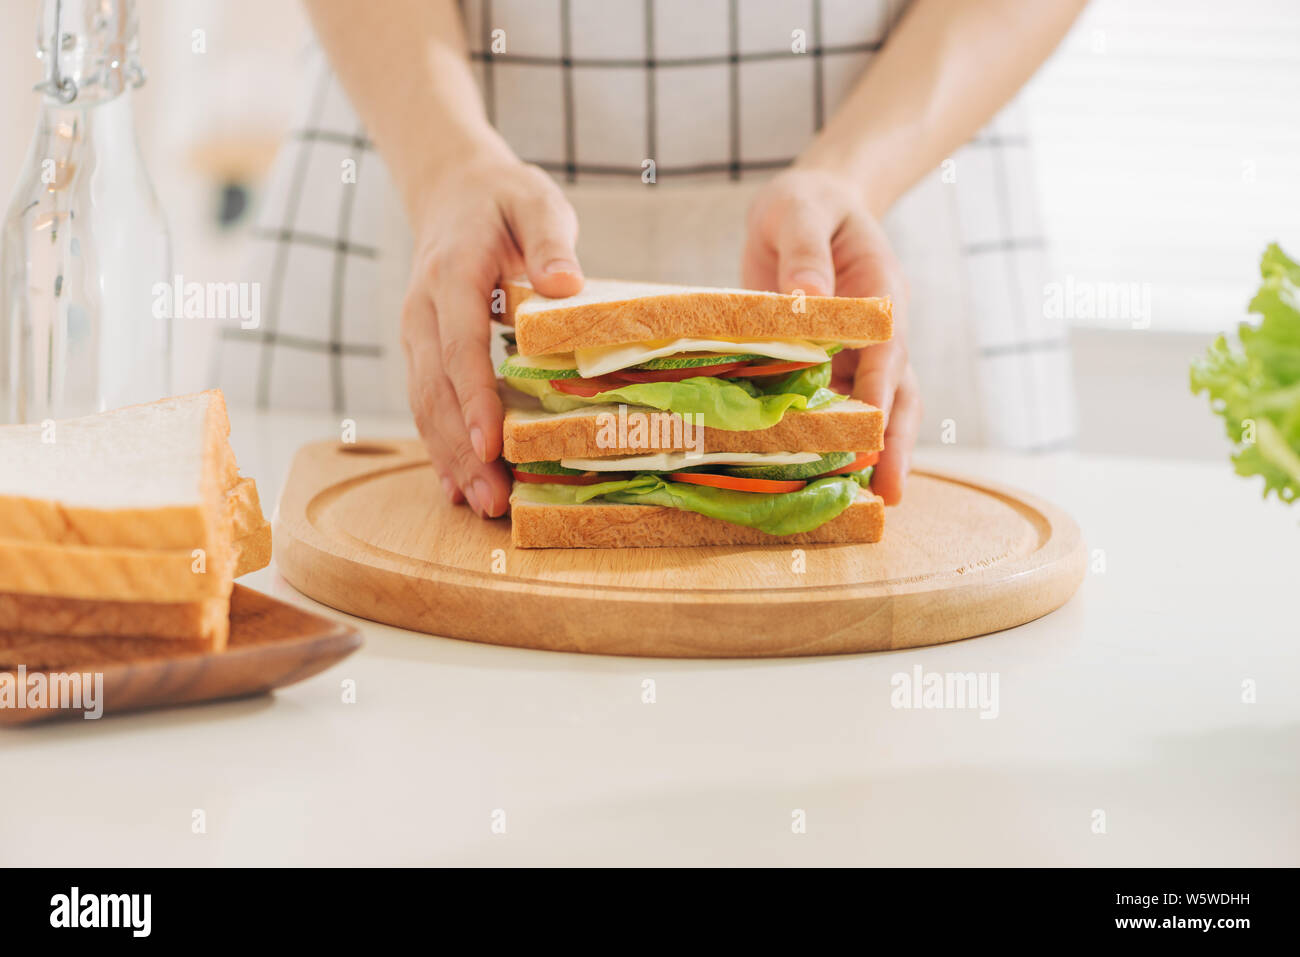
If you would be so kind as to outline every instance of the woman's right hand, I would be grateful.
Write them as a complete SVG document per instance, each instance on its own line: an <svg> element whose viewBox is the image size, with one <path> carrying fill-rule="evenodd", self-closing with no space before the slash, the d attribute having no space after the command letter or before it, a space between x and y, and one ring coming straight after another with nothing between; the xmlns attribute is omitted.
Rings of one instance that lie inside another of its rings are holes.
<svg viewBox="0 0 1300 957"><path fill-rule="evenodd" d="M535 290L554 299L579 293L584 282L575 251L578 225L572 207L548 174L503 152L486 155L479 152L442 171L427 189L413 216L415 250L401 320L401 339L407 361L409 402L416 424L447 497L454 503L464 500L482 516L500 516L506 509L512 481L501 462L503 410L489 353L489 318L493 293L500 279L526 273Z"/></svg>

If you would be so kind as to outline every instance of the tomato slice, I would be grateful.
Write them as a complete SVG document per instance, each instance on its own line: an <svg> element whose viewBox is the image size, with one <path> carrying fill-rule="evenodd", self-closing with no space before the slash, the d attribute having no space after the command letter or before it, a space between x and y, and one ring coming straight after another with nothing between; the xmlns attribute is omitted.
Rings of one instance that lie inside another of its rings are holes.
<svg viewBox="0 0 1300 957"><path fill-rule="evenodd" d="M607 481L615 480L626 477L626 473L583 474L579 475L531 473L511 468L515 480L526 483L576 485L589 485Z"/></svg>
<svg viewBox="0 0 1300 957"><path fill-rule="evenodd" d="M747 492L767 493L772 494L798 491L806 486L807 482L803 480L778 480L743 478L725 475L708 473L676 472L668 475L671 480L691 484Z"/></svg>
<svg viewBox="0 0 1300 957"><path fill-rule="evenodd" d="M764 376L769 375L783 374L812 367L821 364L814 362L796 362L792 361L758 365L749 365L727 374L731 378Z"/></svg>
<svg viewBox="0 0 1300 957"><path fill-rule="evenodd" d="M607 377L596 377L592 378L574 378L549 380L550 385L558 391L563 393L581 397L593 397L599 393L615 389L626 383Z"/></svg>
<svg viewBox="0 0 1300 957"><path fill-rule="evenodd" d="M825 473L819 477L826 477L855 471L859 471L867 467L876 465L881 453L878 451L870 452L860 453L855 460L847 465L835 470Z"/></svg>
<svg viewBox="0 0 1300 957"><path fill-rule="evenodd" d="M642 370L629 369L617 371L609 374L609 378L615 378L630 383L675 382L698 376L722 376L727 375L747 364L742 361L706 366L702 366L680 369Z"/></svg>
<svg viewBox="0 0 1300 957"><path fill-rule="evenodd" d="M587 378L573 378L549 380L552 387L563 393L588 398L626 384L665 382L676 382L699 376L738 378L784 374L808 368L819 364L811 362L783 362L753 365L746 361L741 361L680 369L641 370L637 369L618 370L599 377Z"/></svg>

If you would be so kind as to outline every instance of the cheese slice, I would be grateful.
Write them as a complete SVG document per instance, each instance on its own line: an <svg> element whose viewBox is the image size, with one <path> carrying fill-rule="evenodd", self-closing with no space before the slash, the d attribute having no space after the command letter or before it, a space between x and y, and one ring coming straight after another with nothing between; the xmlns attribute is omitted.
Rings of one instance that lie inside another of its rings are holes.
<svg viewBox="0 0 1300 957"><path fill-rule="evenodd" d="M822 363L830 360L825 345L806 340L737 340L681 338L673 340L659 340L576 349L574 353L578 369L583 377L594 377L639 364L650 359L682 353L697 352L729 354L756 354L786 361Z"/></svg>
<svg viewBox="0 0 1300 957"><path fill-rule="evenodd" d="M821 457L815 453L798 453L790 452L768 453L726 452L709 453L683 452L677 451L628 456L596 458L563 458L560 463L563 467L585 471L646 471L663 472L710 464L747 465L769 464L774 465L802 464L816 461Z"/></svg>

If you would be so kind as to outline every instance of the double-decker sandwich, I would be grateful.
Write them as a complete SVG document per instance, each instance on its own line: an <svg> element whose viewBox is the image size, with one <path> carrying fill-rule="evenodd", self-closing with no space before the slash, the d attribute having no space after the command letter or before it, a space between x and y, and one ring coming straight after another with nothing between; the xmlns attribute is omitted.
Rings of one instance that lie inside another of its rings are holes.
<svg viewBox="0 0 1300 957"><path fill-rule="evenodd" d="M622 547L875 542L883 534L883 501L869 490L870 472L884 441L882 411L831 391L831 358L837 351L883 342L893 334L889 299L790 296L750 291L588 279L581 295L549 300L519 282L505 285L508 355L499 372L508 387L503 454L513 470L512 540L519 547Z"/></svg>

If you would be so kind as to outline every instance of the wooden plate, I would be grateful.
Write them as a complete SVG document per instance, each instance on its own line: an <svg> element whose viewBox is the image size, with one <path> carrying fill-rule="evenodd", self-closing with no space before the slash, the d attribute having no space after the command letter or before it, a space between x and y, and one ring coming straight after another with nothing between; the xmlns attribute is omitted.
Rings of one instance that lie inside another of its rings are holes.
<svg viewBox="0 0 1300 957"><path fill-rule="evenodd" d="M913 474L905 504L887 512L884 542L872 545L773 546L598 550L524 550L510 546L509 517L489 522L446 502L417 440L353 445L321 441L298 450L278 511L274 535L277 568L297 589L326 604L365 618L440 635L538 649L672 657L756 657L863 652L941 643L1012 627L1048 613L1068 600L1083 577L1086 555L1078 527L1063 511L1029 496L971 480L925 472Z"/></svg>
<svg viewBox="0 0 1300 957"><path fill-rule="evenodd" d="M290 685L320 672L355 651L362 643L357 630L236 584L231 598L231 632L225 652L177 655L169 651L178 643L144 639L106 639L98 652L83 652L95 639L78 640L75 664L59 665L57 672L103 673L102 701L104 714L246 696ZM67 709L0 708L0 726L82 716L80 710ZM0 644L11 661L23 643L33 646L33 661L40 657L34 643L61 639L0 634Z"/></svg>

